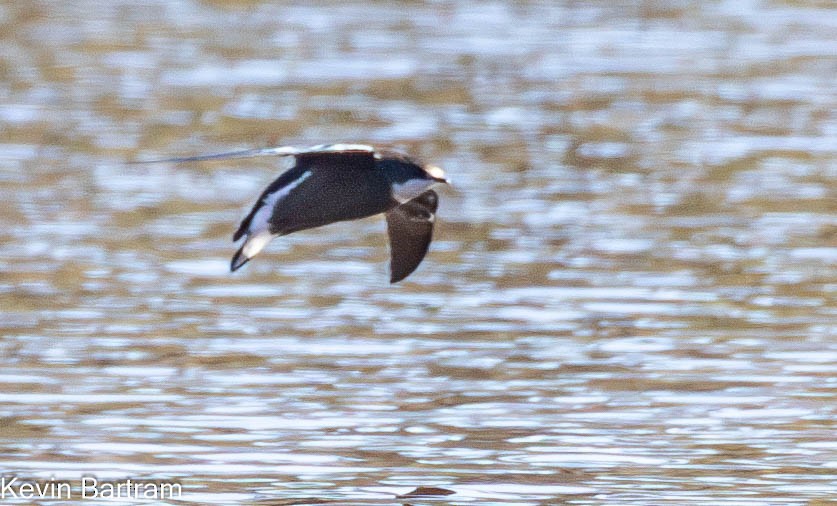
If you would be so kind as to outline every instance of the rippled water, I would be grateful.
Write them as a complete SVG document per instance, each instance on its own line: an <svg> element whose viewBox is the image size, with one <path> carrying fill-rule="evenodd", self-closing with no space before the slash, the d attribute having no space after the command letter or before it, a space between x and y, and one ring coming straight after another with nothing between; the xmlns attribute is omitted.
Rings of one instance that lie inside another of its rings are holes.
<svg viewBox="0 0 837 506"><path fill-rule="evenodd" d="M23 480L142 479L182 483L180 503L349 504L825 504L837 497L836 393L837 389L837 96L837 12L830 2L737 1L699 2L321 2L299 3L187 1L177 2L6 2L0 6L0 332L0 472ZM396 146L445 167L456 188L443 192L432 251L417 272L400 285L389 285L383 220L370 219L287 236L240 272L229 274L230 236L260 189L278 173L276 160L130 166L126 161L281 144L309 145L340 140ZM396 498L420 487L440 487L455 494L425 498Z"/></svg>

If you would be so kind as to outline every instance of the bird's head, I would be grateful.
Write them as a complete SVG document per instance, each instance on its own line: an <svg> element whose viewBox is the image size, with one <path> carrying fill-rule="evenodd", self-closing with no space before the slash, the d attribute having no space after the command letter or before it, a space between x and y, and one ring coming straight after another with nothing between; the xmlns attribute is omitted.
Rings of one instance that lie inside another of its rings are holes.
<svg viewBox="0 0 837 506"><path fill-rule="evenodd" d="M442 184L450 184L442 169L433 165L422 165L403 155L397 154L382 157L378 161L379 168L384 171L391 184L392 194L395 199L402 203L412 200L433 187Z"/></svg>

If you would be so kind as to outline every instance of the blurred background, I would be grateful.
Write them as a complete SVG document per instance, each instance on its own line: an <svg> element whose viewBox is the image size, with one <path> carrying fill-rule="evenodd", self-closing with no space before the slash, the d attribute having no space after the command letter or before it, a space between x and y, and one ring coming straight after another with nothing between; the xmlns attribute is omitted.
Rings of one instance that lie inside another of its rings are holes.
<svg viewBox="0 0 837 506"><path fill-rule="evenodd" d="M835 427L837 335L837 9L832 1L475 1L333 2L75 0L0 2L0 471L20 478L77 480L82 476L180 481L184 502L238 504L387 504L418 486L445 487L449 504L825 504L837 494ZM278 174L278 159L129 166L128 161L288 144L303 146L331 142L361 142L400 148L445 168L455 187L443 190L432 249L418 271L400 285L388 285L385 226L379 217L282 237L243 270L230 275L231 235L261 189Z"/></svg>

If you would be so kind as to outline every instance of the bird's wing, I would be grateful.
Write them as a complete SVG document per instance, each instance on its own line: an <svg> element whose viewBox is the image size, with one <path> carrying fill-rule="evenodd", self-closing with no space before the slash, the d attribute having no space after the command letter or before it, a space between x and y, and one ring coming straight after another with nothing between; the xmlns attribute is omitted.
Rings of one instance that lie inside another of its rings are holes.
<svg viewBox="0 0 837 506"><path fill-rule="evenodd" d="M371 146L359 144L327 144L301 148L290 146L283 146L243 150L213 154L169 158L144 161L137 161L129 162L134 164L157 163L176 163L202 161L225 160L272 156L290 156L324 154L367 153L374 155L375 150Z"/></svg>
<svg viewBox="0 0 837 506"><path fill-rule="evenodd" d="M290 156L295 155L299 152L298 148L286 146L278 147L251 149L212 154L149 160L145 161L132 161L131 164L162 163L177 163L203 161L222 160L239 159L270 156Z"/></svg>
<svg viewBox="0 0 837 506"><path fill-rule="evenodd" d="M286 156L294 156L294 165L268 185L262 193L247 216L243 219L233 237L234 242L249 232L254 218L262 207L266 205L274 205L304 181L319 171L336 170L370 170L375 168L375 150L369 146L361 145L336 144L330 145L315 146L310 148L298 149L293 153L287 153ZM215 160L221 155L215 155ZM283 148L270 148L277 150ZM270 217L268 212L266 219Z"/></svg>
<svg viewBox="0 0 837 506"><path fill-rule="evenodd" d="M234 242L250 231L252 221L260 209L267 203L271 196L278 197L276 192L288 192L310 175L306 175L307 171L314 172L318 170L341 169L351 170L356 169L374 169L377 155L373 146L359 144L325 144L302 148L283 146L234 151L222 153L131 162L132 163L175 163L240 159L270 156L294 156L294 163L292 167L277 178L264 190L233 236Z"/></svg>
<svg viewBox="0 0 837 506"><path fill-rule="evenodd" d="M417 197L388 211L386 216L391 254L391 283L395 283L404 279L416 269L425 256L432 238L433 225L438 204L438 196L432 189Z"/></svg>

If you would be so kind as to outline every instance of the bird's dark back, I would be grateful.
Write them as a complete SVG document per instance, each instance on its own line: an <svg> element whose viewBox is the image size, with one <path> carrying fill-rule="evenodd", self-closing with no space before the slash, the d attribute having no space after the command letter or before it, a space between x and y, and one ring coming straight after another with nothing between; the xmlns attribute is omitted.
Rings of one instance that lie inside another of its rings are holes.
<svg viewBox="0 0 837 506"><path fill-rule="evenodd" d="M362 218L385 212L398 203L391 198L389 180L378 167L371 153L362 152L336 153L311 153L298 156L294 171L300 175L310 170L311 175L280 201L271 220L271 230L275 233L284 234L337 222Z"/></svg>

